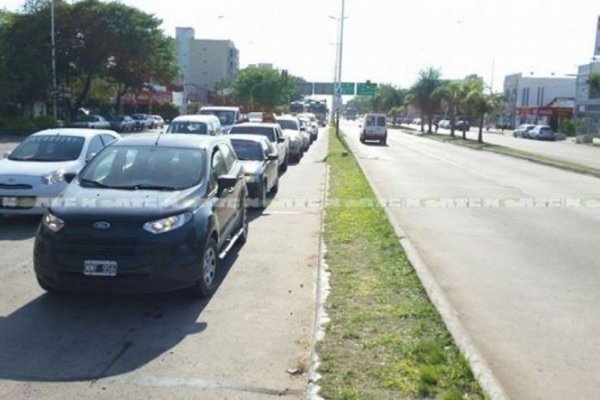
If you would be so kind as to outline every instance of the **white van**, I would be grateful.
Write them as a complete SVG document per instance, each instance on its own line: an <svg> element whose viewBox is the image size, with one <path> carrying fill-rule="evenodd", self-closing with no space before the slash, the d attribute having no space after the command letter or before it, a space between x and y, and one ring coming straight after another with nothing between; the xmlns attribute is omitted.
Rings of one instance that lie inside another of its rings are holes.
<svg viewBox="0 0 600 400"><path fill-rule="evenodd" d="M182 115L184 116L179 116L173 119L167 128L166 133L195 134L210 135L214 136L223 133L219 119L215 116L211 115Z"/></svg>
<svg viewBox="0 0 600 400"><path fill-rule="evenodd" d="M239 107L213 106L200 107L199 114L204 115L213 115L217 117L220 121L224 133L229 133L232 126L240 122L241 118L241 113Z"/></svg>
<svg viewBox="0 0 600 400"><path fill-rule="evenodd" d="M365 115L360 136L360 141L363 143L368 140L378 140L381 144L386 145L387 141L387 122L386 115L381 113L369 113Z"/></svg>

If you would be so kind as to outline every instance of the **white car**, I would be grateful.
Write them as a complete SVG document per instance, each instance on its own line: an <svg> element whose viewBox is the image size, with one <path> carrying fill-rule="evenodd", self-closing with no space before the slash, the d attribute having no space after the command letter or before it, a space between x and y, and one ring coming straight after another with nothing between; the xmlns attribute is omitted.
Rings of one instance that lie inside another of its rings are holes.
<svg viewBox="0 0 600 400"><path fill-rule="evenodd" d="M103 129L110 129L111 127L110 122L103 117L99 115L91 115L85 116L80 117L73 122L71 126L78 128Z"/></svg>
<svg viewBox="0 0 600 400"><path fill-rule="evenodd" d="M232 126L240 122L241 118L241 112L239 107L213 106L205 106L200 108L199 114L204 115L214 115L219 118L222 128L224 133L230 133Z"/></svg>
<svg viewBox="0 0 600 400"><path fill-rule="evenodd" d="M98 153L104 148L121 137L115 132L108 130L69 128L42 130L29 136L15 148L12 152L5 154L5 159L0 160L0 214L43 214L52 200L60 194L66 187L71 179Z"/></svg>
<svg viewBox="0 0 600 400"><path fill-rule="evenodd" d="M300 122L295 116L278 116L276 119L284 134L289 140L290 158L298 162L302 157L309 145L309 138L302 132Z"/></svg>

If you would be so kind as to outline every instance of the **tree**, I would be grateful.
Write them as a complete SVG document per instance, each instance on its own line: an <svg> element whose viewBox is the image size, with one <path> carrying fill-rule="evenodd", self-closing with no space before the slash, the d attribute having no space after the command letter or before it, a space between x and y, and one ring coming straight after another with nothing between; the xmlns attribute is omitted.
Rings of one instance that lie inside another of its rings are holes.
<svg viewBox="0 0 600 400"><path fill-rule="evenodd" d="M287 104L294 89L294 80L284 74L280 74L277 70L253 67L249 67L240 71L238 75L232 83L232 87L234 95L239 101L249 106L252 110L273 111L277 106Z"/></svg>
<svg viewBox="0 0 600 400"><path fill-rule="evenodd" d="M411 96L410 98L412 103L426 116L428 125L428 133L432 132L433 117L441 106L442 96L442 84L440 71L431 67L420 72L418 81L411 87L410 92ZM423 121L420 129L423 131Z"/></svg>
<svg viewBox="0 0 600 400"><path fill-rule="evenodd" d="M600 72L598 71L594 71L589 74L587 81L590 91L590 98L596 98L600 97Z"/></svg>
<svg viewBox="0 0 600 400"><path fill-rule="evenodd" d="M446 105L448 109L450 116L451 136L455 136L455 131L456 117L459 111L464 99L465 95L465 87L461 83L455 82L449 82L444 86L442 94L443 101Z"/></svg>
<svg viewBox="0 0 600 400"><path fill-rule="evenodd" d="M373 110L373 96L358 95L349 100L346 104L346 108L352 108L356 110L358 114L364 114Z"/></svg>
<svg viewBox="0 0 600 400"><path fill-rule="evenodd" d="M473 91L468 94L467 101L471 106L472 110L479 121L478 142L483 143L483 127L486 115L495 112L502 104L503 99L502 95L494 94L486 94L481 91Z"/></svg>

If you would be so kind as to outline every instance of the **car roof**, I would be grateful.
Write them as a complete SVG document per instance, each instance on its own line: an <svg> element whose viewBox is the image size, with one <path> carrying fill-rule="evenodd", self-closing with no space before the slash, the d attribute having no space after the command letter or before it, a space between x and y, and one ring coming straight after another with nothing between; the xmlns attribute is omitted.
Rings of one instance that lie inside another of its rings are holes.
<svg viewBox="0 0 600 400"><path fill-rule="evenodd" d="M79 128L56 128L52 129L48 129L36 132L30 136L52 135L59 136L73 136L87 138L92 137L99 134L109 134L119 136L116 132L107 129L103 130L104 129Z"/></svg>
<svg viewBox="0 0 600 400"><path fill-rule="evenodd" d="M217 116L212 115L208 115L193 114L189 115L185 115L179 116L173 119L172 122L178 122L182 121L193 122L200 122L204 123L211 122L220 122L220 121Z"/></svg>
<svg viewBox="0 0 600 400"><path fill-rule="evenodd" d="M284 115L280 116L276 116L276 120L291 120L295 121L300 119L295 116L291 115Z"/></svg>
<svg viewBox="0 0 600 400"><path fill-rule="evenodd" d="M219 110L234 111L239 111L239 107L225 106L204 106L206 107L201 107L200 111L206 110L209 111Z"/></svg>
<svg viewBox="0 0 600 400"><path fill-rule="evenodd" d="M243 123L234 125L235 128L235 126L254 127L260 127L275 128L279 127L279 125L275 123L255 122L247 122Z"/></svg>
<svg viewBox="0 0 600 400"><path fill-rule="evenodd" d="M266 137L262 135L246 134L228 134L230 135L225 136L231 140L242 140L246 141L263 142L269 142L269 141Z"/></svg>
<svg viewBox="0 0 600 400"><path fill-rule="evenodd" d="M197 148L206 149L211 147L216 143L226 142L223 136L200 135L190 134L180 134L150 133L148 134L134 135L128 136L115 143L114 145L123 146L149 146L169 147L192 148Z"/></svg>

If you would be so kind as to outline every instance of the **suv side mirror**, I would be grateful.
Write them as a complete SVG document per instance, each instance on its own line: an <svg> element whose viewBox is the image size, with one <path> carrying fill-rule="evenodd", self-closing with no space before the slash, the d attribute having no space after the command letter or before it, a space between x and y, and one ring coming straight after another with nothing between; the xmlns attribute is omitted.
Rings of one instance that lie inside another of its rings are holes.
<svg viewBox="0 0 600 400"><path fill-rule="evenodd" d="M285 142L285 137L283 136L279 136L281 137L278 137L277 141L278 143L282 143Z"/></svg>
<svg viewBox="0 0 600 400"><path fill-rule="evenodd" d="M86 158L85 162L88 163L98 154L96 153L92 153L90 154L86 157Z"/></svg>
<svg viewBox="0 0 600 400"><path fill-rule="evenodd" d="M279 156L278 157L278 153L274 152L275 153L271 153L267 155L267 159L271 161L278 160Z"/></svg>
<svg viewBox="0 0 600 400"><path fill-rule="evenodd" d="M65 173L63 177L64 177L65 182L70 183L71 183L74 178L75 178L77 174L73 172L69 173Z"/></svg>
<svg viewBox="0 0 600 400"><path fill-rule="evenodd" d="M218 177L218 191L219 195L225 191L229 190L235 187L236 183L237 185L238 180L237 176L231 175L222 175Z"/></svg>

